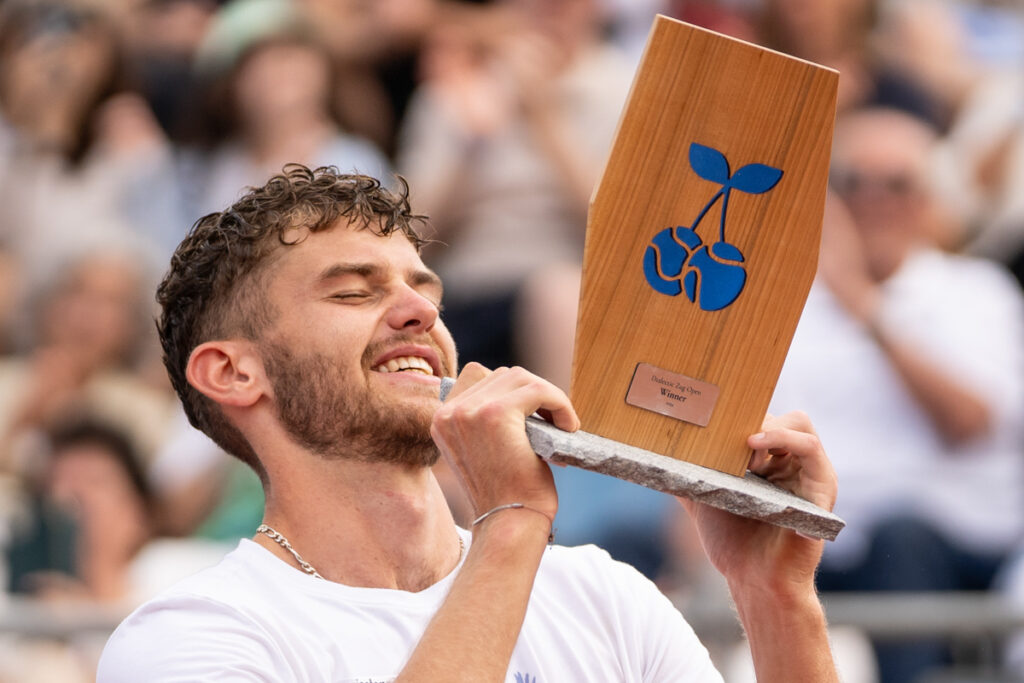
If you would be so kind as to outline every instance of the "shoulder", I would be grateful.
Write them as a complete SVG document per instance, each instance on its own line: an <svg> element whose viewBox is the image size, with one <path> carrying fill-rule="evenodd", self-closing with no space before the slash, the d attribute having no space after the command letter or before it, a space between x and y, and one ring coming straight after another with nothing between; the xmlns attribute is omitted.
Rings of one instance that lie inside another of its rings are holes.
<svg viewBox="0 0 1024 683"><path fill-rule="evenodd" d="M285 670L277 666L274 645L262 632L258 623L233 606L204 595L178 594L155 598L134 612L115 630L103 650L97 673L97 681L108 683L126 681L212 680L227 671L242 670L261 675Z"/></svg>
<svg viewBox="0 0 1024 683"><path fill-rule="evenodd" d="M895 277L897 282L904 278L913 282L922 281L932 286L945 284L947 288L952 289L963 283L979 288L1002 290L1015 298L1019 298L1019 286L1005 267L989 259L963 254L952 254L929 248L919 250L908 259Z"/></svg>
<svg viewBox="0 0 1024 683"><path fill-rule="evenodd" d="M653 602L678 614L676 610L655 585L631 565L615 560L604 550L593 545L574 547L553 546L545 554L538 572L536 591L553 590L562 601L577 600L612 611L626 610L635 611Z"/></svg>
<svg viewBox="0 0 1024 683"><path fill-rule="evenodd" d="M613 559L607 551L597 546L588 544L579 546L562 546L554 545L549 547L542 560L540 572L549 572L557 574L572 574L581 572L586 576L599 580L602 577L614 575L624 575L644 578L641 574L631 566Z"/></svg>
<svg viewBox="0 0 1024 683"><path fill-rule="evenodd" d="M1024 312L1024 297L1019 286L1005 267L989 260L970 256L943 253L933 249L922 249L912 255L886 284L886 318L892 312L894 321L902 317L912 321L927 317L941 321L952 319L957 326L964 327L967 321L977 325L988 320L1019 316ZM968 334L973 330L960 330ZM980 330L987 335L990 330Z"/></svg>
<svg viewBox="0 0 1024 683"><path fill-rule="evenodd" d="M571 548L553 547L546 552L536 579L523 632L556 641L561 633L572 633L577 654L595 662L612 655L621 680L721 680L711 663L708 653L680 612L655 584L630 565L614 560L607 552L591 545Z"/></svg>
<svg viewBox="0 0 1024 683"><path fill-rule="evenodd" d="M181 581L135 610L119 625L106 644L100 661L97 680L105 682L183 680L208 680L226 671L253 671L253 680L260 680L258 675L283 671L274 642L260 622L260 607L266 600L247 561L241 562L239 556L248 554L241 545L217 565Z"/></svg>

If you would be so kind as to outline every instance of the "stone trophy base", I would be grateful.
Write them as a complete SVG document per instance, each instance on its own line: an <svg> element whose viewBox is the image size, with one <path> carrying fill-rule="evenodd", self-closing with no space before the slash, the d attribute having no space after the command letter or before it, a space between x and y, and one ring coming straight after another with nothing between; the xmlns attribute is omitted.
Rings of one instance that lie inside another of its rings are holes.
<svg viewBox="0 0 1024 683"><path fill-rule="evenodd" d="M842 519L818 506L787 491L750 472L741 477L665 456L582 431L568 433L534 416L526 419L526 432L534 451L545 460L553 463L573 466L608 475L673 495L684 497L745 517L788 528L809 537L833 541L845 524ZM450 378L443 378L441 394L443 401L454 382Z"/></svg>

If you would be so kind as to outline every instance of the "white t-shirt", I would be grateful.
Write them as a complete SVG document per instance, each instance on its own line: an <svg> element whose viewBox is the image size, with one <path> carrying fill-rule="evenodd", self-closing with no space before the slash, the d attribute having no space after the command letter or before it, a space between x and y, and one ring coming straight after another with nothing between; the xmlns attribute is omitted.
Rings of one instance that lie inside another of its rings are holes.
<svg viewBox="0 0 1024 683"><path fill-rule="evenodd" d="M110 637L100 662L97 680L103 683L193 681L320 681L336 683L384 683L397 677L437 609L441 606L461 566L437 583L418 593L386 589L355 588L310 577L246 538L221 563L182 582L133 612ZM571 681L722 681L688 623L654 585L630 566L613 561L604 551L588 546L577 548L552 547L545 552L506 678L509 683L561 683Z"/></svg>
<svg viewBox="0 0 1024 683"><path fill-rule="evenodd" d="M1019 287L1004 270L984 260L953 256L929 249L913 253L893 276L883 283L882 321L927 358L988 401L994 417L988 434L957 446L947 444L884 353L866 330L849 316L825 285L818 281L812 289L779 380L770 411L776 414L799 408L808 411L837 472L840 490L835 510L849 525L826 550L824 563L834 567L852 565L862 558L874 526L893 515L912 514L930 523L962 548L985 553L1006 552L1024 533L1024 302Z"/></svg>

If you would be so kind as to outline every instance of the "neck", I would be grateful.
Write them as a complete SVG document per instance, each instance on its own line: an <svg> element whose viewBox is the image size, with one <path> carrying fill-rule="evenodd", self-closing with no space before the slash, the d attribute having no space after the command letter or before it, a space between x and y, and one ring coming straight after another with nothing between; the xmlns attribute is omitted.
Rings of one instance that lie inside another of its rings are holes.
<svg viewBox="0 0 1024 683"><path fill-rule="evenodd" d="M455 568L461 554L454 522L438 483L429 469L344 460L324 460L303 453L276 472L268 469L271 484L268 488L264 521L286 537L296 551L326 579L353 586L419 591L435 583ZM259 533L254 539L289 564L297 566L295 559L271 539Z"/></svg>
<svg viewBox="0 0 1024 683"><path fill-rule="evenodd" d="M913 246L909 242L901 243L893 241L886 241L877 247L869 250L869 271L875 283L882 283L894 275L901 267L913 250Z"/></svg>

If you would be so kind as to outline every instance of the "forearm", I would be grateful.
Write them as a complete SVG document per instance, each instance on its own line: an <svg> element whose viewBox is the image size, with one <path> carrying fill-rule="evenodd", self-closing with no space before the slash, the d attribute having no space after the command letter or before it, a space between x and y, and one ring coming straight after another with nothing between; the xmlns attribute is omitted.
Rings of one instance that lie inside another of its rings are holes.
<svg viewBox="0 0 1024 683"><path fill-rule="evenodd" d="M956 378L922 355L914 346L899 338L883 326L875 325L871 327L873 336L908 389L931 420L936 429L948 442L956 444L984 434L991 427L991 411L986 401Z"/></svg>
<svg viewBox="0 0 1024 683"><path fill-rule="evenodd" d="M583 210L588 206L594 185L597 179L594 166L580 152L578 147L571 142L571 132L556 111L551 110L550 104L546 104L529 117L541 149L558 173L573 202Z"/></svg>
<svg viewBox="0 0 1024 683"><path fill-rule="evenodd" d="M741 588L733 588L732 593L751 648L757 680L761 683L785 682L790 683L839 683L828 639L827 625L822 607L813 588L808 587L785 595L763 591L745 591Z"/></svg>
<svg viewBox="0 0 1024 683"><path fill-rule="evenodd" d="M530 511L510 510L492 516L477 528L465 562L445 602L433 619L396 682L429 681L443 680L472 682L503 681L524 619L535 576L546 547L550 524L544 517Z"/></svg>
<svg viewBox="0 0 1024 683"><path fill-rule="evenodd" d="M454 193L464 181L471 164L471 156L478 146L477 135L456 119L444 104L445 97L438 87L428 85L412 102L403 133L396 168L410 182L417 211L429 216L435 229L441 230L451 216Z"/></svg>

